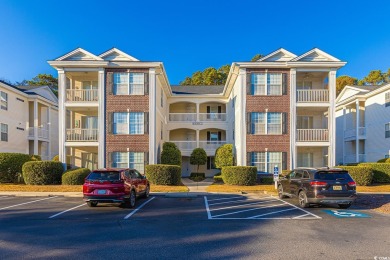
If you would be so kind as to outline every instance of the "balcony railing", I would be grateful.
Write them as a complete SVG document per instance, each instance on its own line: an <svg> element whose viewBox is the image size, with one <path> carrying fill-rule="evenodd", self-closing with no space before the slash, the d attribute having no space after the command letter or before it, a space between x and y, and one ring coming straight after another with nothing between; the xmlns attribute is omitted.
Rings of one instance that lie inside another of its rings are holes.
<svg viewBox="0 0 390 260"><path fill-rule="evenodd" d="M329 91L325 89L316 89L312 90L297 90L297 102L329 102Z"/></svg>
<svg viewBox="0 0 390 260"><path fill-rule="evenodd" d="M196 121L197 117L197 114L195 113L170 113L169 116L169 120L172 121L183 121L192 122Z"/></svg>
<svg viewBox="0 0 390 260"><path fill-rule="evenodd" d="M28 130L28 136L30 137L34 137L35 135L35 131L38 131L38 138L49 139L49 132L47 128L43 127L36 127L38 128L33 127L29 127Z"/></svg>
<svg viewBox="0 0 390 260"><path fill-rule="evenodd" d="M196 148L197 144L197 142L195 141L173 141L171 142L175 143L178 148L182 150L192 150Z"/></svg>
<svg viewBox="0 0 390 260"><path fill-rule="evenodd" d="M344 131L344 138L347 139L352 138L350 139L355 139L356 137L356 129L349 129ZM361 138L365 138L366 136L366 128L364 127L359 127L358 130L358 137Z"/></svg>
<svg viewBox="0 0 390 260"><path fill-rule="evenodd" d="M226 121L226 113L200 113L199 116L199 121Z"/></svg>
<svg viewBox="0 0 390 260"><path fill-rule="evenodd" d="M226 144L226 141L199 141L199 147L204 149L207 150L212 150L216 149L222 145Z"/></svg>
<svg viewBox="0 0 390 260"><path fill-rule="evenodd" d="M66 141L90 141L95 142L93 141L98 141L98 129L67 129L66 132Z"/></svg>
<svg viewBox="0 0 390 260"><path fill-rule="evenodd" d="M81 102L89 102L98 101L98 90L96 89L67 89L66 92L66 101Z"/></svg>
<svg viewBox="0 0 390 260"><path fill-rule="evenodd" d="M329 133L328 129L297 129L297 132L296 141L301 142L322 142L329 141Z"/></svg>
<svg viewBox="0 0 390 260"><path fill-rule="evenodd" d="M352 154L348 155L345 155L344 158L344 163L356 163L356 154ZM366 154L359 154L358 157L358 162L365 162L366 160Z"/></svg>

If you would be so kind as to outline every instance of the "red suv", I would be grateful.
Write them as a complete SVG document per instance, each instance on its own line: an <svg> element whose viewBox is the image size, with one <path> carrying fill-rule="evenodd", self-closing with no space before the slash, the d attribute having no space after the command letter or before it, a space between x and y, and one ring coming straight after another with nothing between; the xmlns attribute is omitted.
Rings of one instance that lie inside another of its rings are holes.
<svg viewBox="0 0 390 260"><path fill-rule="evenodd" d="M112 168L110 169L101 169L92 171L86 178L83 187L83 191L84 199L90 207L95 207L99 203L120 203L129 205L130 207L134 207L138 196L149 197L150 187L149 182L144 175L141 175L136 169L124 169Z"/></svg>

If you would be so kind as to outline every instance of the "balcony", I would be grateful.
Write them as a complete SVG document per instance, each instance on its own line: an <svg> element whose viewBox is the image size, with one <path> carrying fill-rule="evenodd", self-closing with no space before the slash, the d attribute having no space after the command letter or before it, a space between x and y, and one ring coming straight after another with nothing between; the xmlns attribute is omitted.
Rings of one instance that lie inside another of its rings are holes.
<svg viewBox="0 0 390 260"><path fill-rule="evenodd" d="M75 142L97 142L98 140L98 129L67 129L66 132L66 141Z"/></svg>
<svg viewBox="0 0 390 260"><path fill-rule="evenodd" d="M66 101L71 102L94 102L98 101L98 89L67 89L66 92Z"/></svg>
<svg viewBox="0 0 390 260"><path fill-rule="evenodd" d="M226 113L200 113L199 116L199 121L203 122L208 121L226 121Z"/></svg>
<svg viewBox="0 0 390 260"><path fill-rule="evenodd" d="M195 113L170 113L169 116L169 121L187 122L193 122L197 120L197 114Z"/></svg>
<svg viewBox="0 0 390 260"><path fill-rule="evenodd" d="M197 142L195 141L170 141L174 143L175 143L177 147L181 150L192 150L196 148L197 146Z"/></svg>
<svg viewBox="0 0 390 260"><path fill-rule="evenodd" d="M218 122L218 121L222 122L226 121L226 113L198 113L200 114L194 113L170 113L169 115L169 119L170 121L181 122L197 122L195 121L204 122ZM198 118L198 114L199 116L199 121Z"/></svg>
<svg viewBox="0 0 390 260"><path fill-rule="evenodd" d="M35 131L38 131L38 138L45 139L49 139L49 132L47 128L43 127L29 127L28 130L28 137L33 138L35 137Z"/></svg>
<svg viewBox="0 0 390 260"><path fill-rule="evenodd" d="M301 103L325 103L329 102L329 91L325 89L311 89L309 90L297 90L297 93L296 102Z"/></svg>
<svg viewBox="0 0 390 260"><path fill-rule="evenodd" d="M296 141L299 142L325 142L329 141L329 130L327 129L297 129L296 137Z"/></svg>
<svg viewBox="0 0 390 260"><path fill-rule="evenodd" d="M366 128L364 127L359 127L358 130L358 136L357 136L356 135L356 129L349 129L344 131L344 140L349 141L347 140L352 140L356 139L356 136L359 139L366 139Z"/></svg>
<svg viewBox="0 0 390 260"><path fill-rule="evenodd" d="M199 141L199 147L204 149L207 150L214 150L223 145L226 144L226 141Z"/></svg>
<svg viewBox="0 0 390 260"><path fill-rule="evenodd" d="M344 158L344 163L356 163L356 154L352 154L348 155L345 155ZM365 162L366 160L366 155L364 154L359 154L358 157L358 162Z"/></svg>

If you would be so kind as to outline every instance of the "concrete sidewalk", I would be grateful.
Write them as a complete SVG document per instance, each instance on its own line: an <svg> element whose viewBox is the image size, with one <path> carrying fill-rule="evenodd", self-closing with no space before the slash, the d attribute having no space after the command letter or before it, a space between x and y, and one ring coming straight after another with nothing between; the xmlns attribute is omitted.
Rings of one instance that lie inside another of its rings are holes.
<svg viewBox="0 0 390 260"><path fill-rule="evenodd" d="M190 193L196 192L196 193L200 192L201 193L206 193L207 191L207 187L211 185L214 181L213 178L207 178L204 180L200 182L195 182L191 180L188 178L182 178L182 183L186 186L188 187Z"/></svg>

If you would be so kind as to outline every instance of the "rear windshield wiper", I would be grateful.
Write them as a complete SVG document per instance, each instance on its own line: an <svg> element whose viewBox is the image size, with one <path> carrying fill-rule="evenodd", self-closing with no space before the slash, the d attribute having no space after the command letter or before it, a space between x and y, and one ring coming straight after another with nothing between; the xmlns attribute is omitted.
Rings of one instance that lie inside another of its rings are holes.
<svg viewBox="0 0 390 260"><path fill-rule="evenodd" d="M336 180L345 180L345 178L336 178Z"/></svg>

